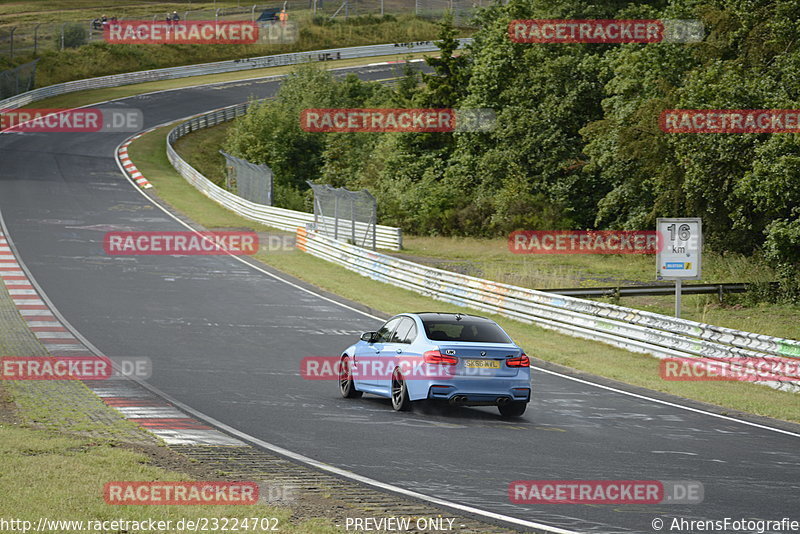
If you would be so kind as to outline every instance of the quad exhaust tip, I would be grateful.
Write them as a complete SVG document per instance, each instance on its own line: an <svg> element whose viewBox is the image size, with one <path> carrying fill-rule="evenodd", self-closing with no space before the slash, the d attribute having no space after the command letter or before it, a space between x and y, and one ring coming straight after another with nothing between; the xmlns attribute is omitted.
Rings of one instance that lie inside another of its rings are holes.
<svg viewBox="0 0 800 534"><path fill-rule="evenodd" d="M468 402L468 397L465 395L454 395L449 401L450 404L453 405L463 404ZM497 397L494 401L496 405L501 406L508 404L512 399L506 396L501 397ZM484 401L475 404L488 405L492 404L491 401L488 402Z"/></svg>
<svg viewBox="0 0 800 534"><path fill-rule="evenodd" d="M466 396L462 395L457 395L453 397L452 397L450 401L450 404L457 404L461 403L466 402L467 398Z"/></svg>

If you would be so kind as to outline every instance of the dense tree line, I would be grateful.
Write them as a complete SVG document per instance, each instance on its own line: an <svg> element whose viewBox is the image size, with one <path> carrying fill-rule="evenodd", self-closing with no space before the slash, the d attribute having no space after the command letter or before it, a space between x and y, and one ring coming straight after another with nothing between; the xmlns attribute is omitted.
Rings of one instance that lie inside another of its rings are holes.
<svg viewBox="0 0 800 534"><path fill-rule="evenodd" d="M516 229L652 229L658 216L702 216L707 246L714 250L760 255L780 270L784 279L782 297L798 299L800 251L800 146L798 134L679 134L662 132L657 120L664 109L800 109L800 2L793 0L677 0L648 2L563 0L510 0L507 4L488 7L479 13L480 28L467 55L455 54L454 31L446 21L441 28L441 58L428 60L435 74L421 76L408 69L395 89L363 82L351 77L338 82L329 74L306 66L291 76L274 102L261 105L233 128L226 147L232 153L271 165L279 179L278 202L299 210L309 205L305 180L369 189L379 200L381 221L418 234L500 236ZM311 107L424 107L491 108L497 111L497 129L487 133L320 134L301 131L297 117L302 109ZM515 19L700 19L706 27L705 40L690 44L522 44L508 39L508 22Z"/></svg>

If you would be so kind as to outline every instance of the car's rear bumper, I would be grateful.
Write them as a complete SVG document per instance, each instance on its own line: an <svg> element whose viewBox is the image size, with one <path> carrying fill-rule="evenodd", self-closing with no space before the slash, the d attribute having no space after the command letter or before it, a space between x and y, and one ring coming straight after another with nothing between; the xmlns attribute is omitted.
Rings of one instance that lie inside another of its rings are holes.
<svg viewBox="0 0 800 534"><path fill-rule="evenodd" d="M529 402L531 394L531 385L529 381L517 380L492 381L452 380L440 382L431 381L427 391L427 399L436 399L448 401L452 404L476 406L481 405L496 405L508 402Z"/></svg>

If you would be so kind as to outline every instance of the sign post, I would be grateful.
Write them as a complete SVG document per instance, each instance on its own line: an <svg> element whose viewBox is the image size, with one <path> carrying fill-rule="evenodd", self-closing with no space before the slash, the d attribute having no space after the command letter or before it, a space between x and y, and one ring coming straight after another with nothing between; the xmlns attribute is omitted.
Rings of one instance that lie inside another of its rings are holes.
<svg viewBox="0 0 800 534"><path fill-rule="evenodd" d="M681 305L681 289L682 279L701 279L702 233L702 222L700 218L658 218L656 228L659 241L659 246L656 256L657 280L674 280L676 293L675 308L675 316L680 319Z"/></svg>

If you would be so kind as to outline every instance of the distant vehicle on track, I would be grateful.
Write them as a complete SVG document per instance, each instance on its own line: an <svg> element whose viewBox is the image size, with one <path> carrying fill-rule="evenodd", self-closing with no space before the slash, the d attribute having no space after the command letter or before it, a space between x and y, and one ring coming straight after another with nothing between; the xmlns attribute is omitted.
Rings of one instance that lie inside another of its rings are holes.
<svg viewBox="0 0 800 534"><path fill-rule="evenodd" d="M340 392L344 398L356 398L368 393L391 399L393 410L400 411L410 410L412 402L425 399L448 401L451 405L472 406L496 405L503 416L519 416L524 413L531 396L530 361L521 348L517 346L499 325L487 318L457 313L420 312L400 314L387 321L377 332L364 332L359 341L345 350L341 356L339 371Z"/></svg>
<svg viewBox="0 0 800 534"><path fill-rule="evenodd" d="M262 11L260 15L256 20L256 22L269 22L278 21L281 10L280 8L270 8Z"/></svg>

